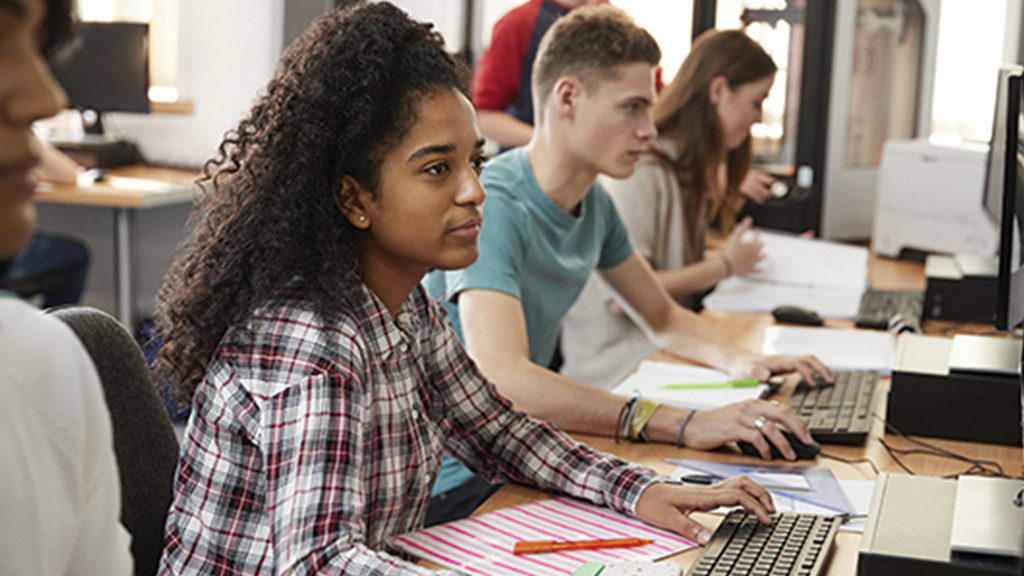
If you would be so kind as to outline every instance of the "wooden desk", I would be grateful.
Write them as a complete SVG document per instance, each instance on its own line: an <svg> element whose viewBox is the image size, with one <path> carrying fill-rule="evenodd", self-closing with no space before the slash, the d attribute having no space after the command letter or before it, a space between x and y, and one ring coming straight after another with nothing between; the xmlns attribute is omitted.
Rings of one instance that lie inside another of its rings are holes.
<svg viewBox="0 0 1024 576"><path fill-rule="evenodd" d="M681 449L665 444L637 444L626 442L617 445L609 438L584 435L572 435L579 441L628 461L639 463L664 474L670 474L674 467L664 462L664 458L690 459L745 463L760 461L727 448L711 452ZM823 445L823 453L850 460L868 457L881 471L905 473L890 457L880 442L881 437L894 448L912 448L913 444L901 438L884 434L883 420L875 419L869 437L863 446ZM751 350L760 350L763 329L774 322L770 314L705 311L701 314L730 340ZM873 257L869 261L869 275L875 287L881 289L924 289L923 264ZM1000 463L1007 474L1018 475L1022 465L1022 448L926 438L929 443L957 453ZM837 538L827 572L831 576L850 576L855 574L861 535L841 531ZM967 469L968 464L948 459L922 455L901 456L901 460L917 474L936 477L959 474ZM504 487L482 505L478 514L550 496L533 488L510 484ZM872 479L876 476L868 464L851 465L820 456L816 460L797 463L829 467L840 479ZM923 325L924 332L966 331L977 333L993 329L990 325L951 323L928 320ZM889 379L880 380L874 413L884 420ZM782 402L787 401L798 378L791 375L776 397ZM675 560L688 569L699 553L699 548L678 555ZM712 528L721 518L708 514L696 514L695 518ZM851 320L826 320L826 327L853 327ZM655 359L669 360L675 357L659 352Z"/></svg>
<svg viewBox="0 0 1024 576"><path fill-rule="evenodd" d="M61 185L41 184L34 196L36 202L112 208L114 216L115 306L117 319L130 329L134 329L135 317L134 303L137 289L136 266L137 227L136 218L138 210L192 202L198 192L194 182L199 174L189 171L137 166L114 169L102 182L80 181L78 185Z"/></svg>

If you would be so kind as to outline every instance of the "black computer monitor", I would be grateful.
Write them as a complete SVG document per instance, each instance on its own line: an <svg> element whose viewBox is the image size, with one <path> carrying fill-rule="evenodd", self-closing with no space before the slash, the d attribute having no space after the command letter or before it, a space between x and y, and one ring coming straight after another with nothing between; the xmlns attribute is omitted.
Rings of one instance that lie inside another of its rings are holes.
<svg viewBox="0 0 1024 576"><path fill-rule="evenodd" d="M990 179L1002 174L1000 224L999 266L996 299L996 327L1001 330L1013 329L1024 323L1024 271L1021 266L1024 255L1022 248L1022 225L1024 221L1024 149L1021 139L1024 134L1024 105L1021 100L1024 96L1024 73L1018 68L1000 75L1001 85L1005 85L1006 94L1005 105L1003 110L1005 121L996 123L993 138L992 156L996 166L990 165Z"/></svg>
<svg viewBox="0 0 1024 576"><path fill-rule="evenodd" d="M100 114L111 111L149 113L149 50L148 46L149 26L144 23L127 23L87 22L81 24L79 37L68 57L53 63L52 68L55 76L67 92L70 107L82 110L92 110ZM101 133L102 129L100 125L90 133Z"/></svg>

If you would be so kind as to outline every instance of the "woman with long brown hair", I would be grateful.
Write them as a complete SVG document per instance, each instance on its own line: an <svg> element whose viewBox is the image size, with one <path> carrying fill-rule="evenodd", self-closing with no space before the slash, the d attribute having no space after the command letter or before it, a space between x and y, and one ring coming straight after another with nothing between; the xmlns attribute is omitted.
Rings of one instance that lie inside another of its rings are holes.
<svg viewBox="0 0 1024 576"><path fill-rule="evenodd" d="M760 258L760 241L743 239L752 222L747 218L736 225L736 215L743 202L739 188L751 165L750 127L761 118L761 106L774 81L777 68L767 53L741 30L709 31L699 37L671 83L662 91L652 113L659 134L630 178L605 182L636 248L648 259L665 289L680 303L693 307L701 294L730 275L750 273ZM563 375L597 386L609 389L655 351L642 329L613 301L614 291L594 274L562 325ZM728 236L717 258L704 260L704 237L708 222L718 216Z"/></svg>

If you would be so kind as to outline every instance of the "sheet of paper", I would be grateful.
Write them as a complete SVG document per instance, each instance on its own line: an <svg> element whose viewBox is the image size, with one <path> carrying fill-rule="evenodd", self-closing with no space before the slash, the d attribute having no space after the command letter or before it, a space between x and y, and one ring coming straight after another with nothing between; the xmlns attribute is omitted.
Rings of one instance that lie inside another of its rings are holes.
<svg viewBox="0 0 1024 576"><path fill-rule="evenodd" d="M854 290L864 290L869 252L866 248L816 239L809 239L761 231L760 237L763 244L762 253L764 257L758 265L758 271L746 276L749 280L793 285L811 288L828 288Z"/></svg>
<svg viewBox="0 0 1024 576"><path fill-rule="evenodd" d="M587 561L609 564L652 559L674 551L681 551L696 546L692 542L674 533L652 527L639 520L606 508L564 497L533 502L393 537L390 543L409 553L464 573L481 575L506 574L540 576L563 576L571 573ZM564 552L518 556L511 554L515 542L539 540L584 540L614 538L636 538L653 539L653 543L640 547Z"/></svg>
<svg viewBox="0 0 1024 576"><path fill-rule="evenodd" d="M729 381L730 377L727 373L716 370L668 362L643 361L633 374L613 389L613 393L627 397L632 397L638 394L655 401L673 406L703 410L719 407L742 400L759 398L768 393L769 385L765 384L756 387L736 388L694 388L671 390L661 388L662 385L677 383L720 383Z"/></svg>
<svg viewBox="0 0 1024 576"><path fill-rule="evenodd" d="M788 491L809 491L811 487L805 476L800 474L769 472L765 471L763 472L756 472L749 474L750 478L759 484L767 488L776 488Z"/></svg>
<svg viewBox="0 0 1024 576"><path fill-rule="evenodd" d="M702 302L708 309L766 312L782 305L797 305L813 310L823 317L853 318L856 314L862 294L866 287L868 252L865 248L818 240L761 232L764 258L759 264L759 271L742 277L731 277L720 283Z"/></svg>
<svg viewBox="0 0 1024 576"><path fill-rule="evenodd" d="M813 354L830 368L837 370L876 370L885 375L891 374L895 347L895 336L885 331L880 331L810 327L770 326L765 329L762 345L762 353L771 355L778 354L790 355Z"/></svg>
<svg viewBox="0 0 1024 576"><path fill-rule="evenodd" d="M749 312L769 312L781 305L796 305L815 311L822 317L837 318L853 318L856 314L864 288L857 290L841 290L759 282L740 277L731 277L719 283L715 290L703 299L703 304L707 309Z"/></svg>

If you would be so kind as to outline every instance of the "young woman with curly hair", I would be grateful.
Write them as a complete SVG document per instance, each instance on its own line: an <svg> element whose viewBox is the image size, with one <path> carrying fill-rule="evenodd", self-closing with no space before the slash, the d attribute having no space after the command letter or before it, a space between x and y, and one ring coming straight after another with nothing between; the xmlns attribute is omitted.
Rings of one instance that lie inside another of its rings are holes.
<svg viewBox="0 0 1024 576"><path fill-rule="evenodd" d="M594 501L696 537L699 526L685 516L689 511L739 503L750 508L766 521L772 503L765 490L743 478L711 488L688 488L661 483L657 474L580 446L552 427L513 410L469 360L442 311L418 283L429 268L462 268L477 259L483 192L479 180L483 143L465 89L465 70L444 51L442 37L383 1L339 10L319 19L286 53L277 73L249 115L223 143L219 157L206 169L208 191L197 209L188 238L159 295L158 326L165 343L160 362L192 406L169 516L161 573L328 574L425 573L388 548L387 537L419 528L444 450L492 480L509 479Z"/></svg>
<svg viewBox="0 0 1024 576"><path fill-rule="evenodd" d="M743 202L740 188L752 165L750 127L761 119L761 105L772 86L777 68L770 56L741 30L709 31L699 37L671 83L662 91L652 110L659 137L648 144L648 149L629 178L604 182L637 250L649 261L660 283L676 301L692 309L704 293L726 277L750 273L761 258L761 241L742 241L743 234L752 227L748 218L733 226ZM606 390L621 381L638 363L656 351L641 328L613 302L614 292L600 276L593 274L562 325L563 374ZM717 258L704 259L704 237L708 222L718 216L729 233Z"/></svg>

